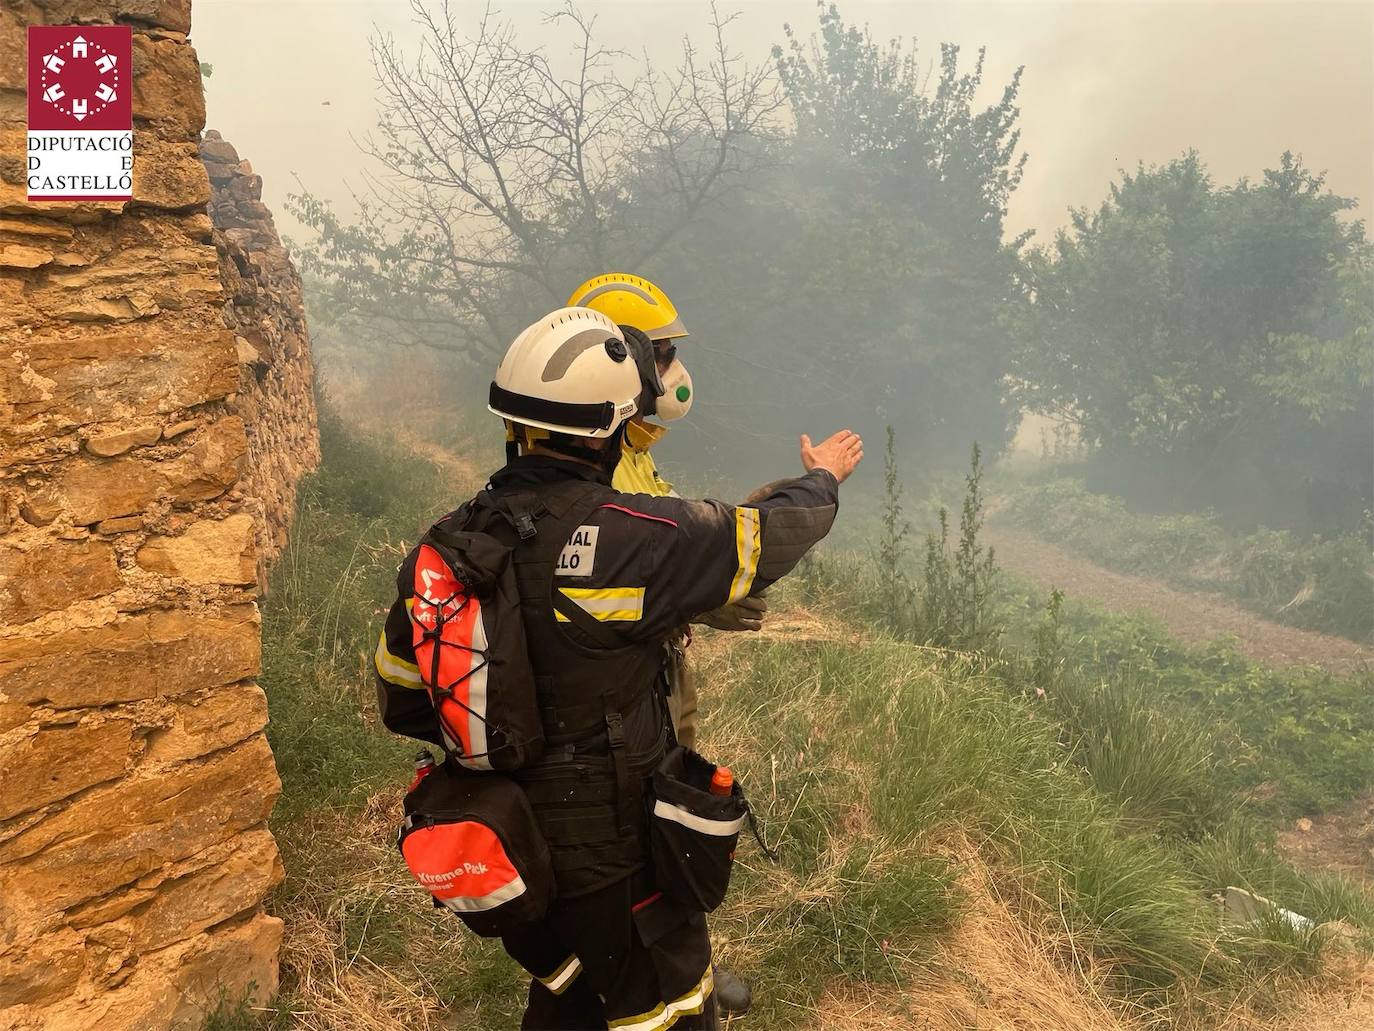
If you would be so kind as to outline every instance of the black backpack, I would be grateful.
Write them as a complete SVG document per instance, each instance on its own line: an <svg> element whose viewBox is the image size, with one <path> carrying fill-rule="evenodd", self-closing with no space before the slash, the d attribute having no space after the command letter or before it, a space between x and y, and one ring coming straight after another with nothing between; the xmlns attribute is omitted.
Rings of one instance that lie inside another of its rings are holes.
<svg viewBox="0 0 1374 1031"><path fill-rule="evenodd" d="M416 663L433 713L419 711L415 691L383 682L383 722L395 732L439 743L454 762L467 769L509 771L527 768L543 757L544 737L536 680L529 656L514 562L516 549L530 549L533 559L548 566L553 607L582 623L586 618L581 609L552 588L553 564L575 528L603 501L604 486L577 480L538 492L485 490L428 529L401 567L397 588L408 601Z"/></svg>

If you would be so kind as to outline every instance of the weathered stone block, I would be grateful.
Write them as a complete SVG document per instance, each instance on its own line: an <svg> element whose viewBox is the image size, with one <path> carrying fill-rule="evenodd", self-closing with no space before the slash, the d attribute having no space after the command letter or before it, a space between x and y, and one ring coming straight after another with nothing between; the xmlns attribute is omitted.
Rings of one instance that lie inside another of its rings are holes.
<svg viewBox="0 0 1374 1031"><path fill-rule="evenodd" d="M133 199L136 204L170 210L203 209L210 199L210 185L205 166L200 162L195 142L169 142L150 137L141 142L135 154L133 172Z"/></svg>
<svg viewBox="0 0 1374 1031"><path fill-rule="evenodd" d="M222 926L142 957L126 979L115 989L98 992L94 984L83 984L71 997L45 1008L19 1007L0 1011L0 1025L47 1031L63 1029L168 1029L172 1031L200 1031L206 1014L223 998L236 1000L248 996L261 1002L275 994L278 981L277 955L283 926L278 918L260 915L244 922Z"/></svg>
<svg viewBox="0 0 1374 1031"><path fill-rule="evenodd" d="M32 708L27 705L15 702L4 701L0 703L0 735L26 723L32 714Z"/></svg>
<svg viewBox="0 0 1374 1031"><path fill-rule="evenodd" d="M133 40L133 111L136 133L140 128L151 129L164 139L175 141L195 141L204 125L205 113L203 94L199 86L199 62L193 47L174 40L161 40L135 34Z"/></svg>
<svg viewBox="0 0 1374 1031"><path fill-rule="evenodd" d="M138 458L130 457L103 462L77 461L68 463L63 467L56 482L57 490L74 521L80 525L91 525L107 519L139 512L149 508L162 492L167 477L157 464L141 462Z"/></svg>
<svg viewBox="0 0 1374 1031"><path fill-rule="evenodd" d="M94 527L98 533L111 535L140 529L144 523L143 517L136 515L103 520Z"/></svg>
<svg viewBox="0 0 1374 1031"><path fill-rule="evenodd" d="M111 544L95 541L50 543L42 547L24 550L11 546L0 546L0 622L23 623L47 612L59 610L75 602L107 594L119 587L121 580Z"/></svg>
<svg viewBox="0 0 1374 1031"><path fill-rule="evenodd" d="M281 786L265 738L257 736L238 748L200 764L190 764L152 776L130 779L90 791L60 811L0 844L0 898L5 899L0 930L44 919L77 904L108 893L164 866L234 837L265 822Z"/></svg>
<svg viewBox="0 0 1374 1031"><path fill-rule="evenodd" d="M247 448L243 422L236 416L226 416L207 426L195 444L178 458L161 462L148 461L137 455L128 455L109 460L76 459L63 465L54 487L77 525L90 525L110 518L143 511L160 499L175 502L201 501L219 496L237 480Z"/></svg>
<svg viewBox="0 0 1374 1031"><path fill-rule="evenodd" d="M152 951L193 936L254 906L281 881L284 874L275 841L265 828L243 834L234 840L226 856L221 848L210 852L201 863L194 858L159 885L146 906L139 911L131 929L133 947L139 952Z"/></svg>
<svg viewBox="0 0 1374 1031"><path fill-rule="evenodd" d="M217 130L206 130L200 145L200 152L204 159L236 166L240 159L235 147L223 138Z"/></svg>
<svg viewBox="0 0 1374 1031"><path fill-rule="evenodd" d="M0 954L0 1026L15 1026L5 1024L5 1013L19 1006L40 1007L59 1000L72 991L85 964L84 942L76 933L64 930L41 936L38 940L24 943L23 948L12 948Z"/></svg>
<svg viewBox="0 0 1374 1031"><path fill-rule="evenodd" d="M238 914L269 891L282 880L283 871L274 840L267 828L258 828L174 863L170 863L109 895L65 911L62 922L77 931L122 921L119 931L130 950L149 951L192 936Z"/></svg>
<svg viewBox="0 0 1374 1031"><path fill-rule="evenodd" d="M266 695L256 684L242 683L211 691L195 704L179 706L171 727L154 730L147 740L147 758L159 762L184 761L227 747L259 732L266 726L268 714Z"/></svg>
<svg viewBox="0 0 1374 1031"><path fill-rule="evenodd" d="M62 510L60 501L50 495L39 493L28 497L19 506L19 511L21 518L31 525L40 527L49 525L60 515Z"/></svg>
<svg viewBox="0 0 1374 1031"><path fill-rule="evenodd" d="M245 512L220 520L203 520L193 524L179 537L153 537L137 553L137 562L142 568L170 576L180 577L194 583L236 585L253 583L256 578L256 564L253 518Z"/></svg>
<svg viewBox="0 0 1374 1031"><path fill-rule="evenodd" d="M163 438L168 440L173 439L195 428L202 423L198 420L184 420L171 424L164 428L163 433Z"/></svg>
<svg viewBox="0 0 1374 1031"><path fill-rule="evenodd" d="M27 63L16 56L26 54L26 29L24 21L20 18L0 16L0 54L15 55L15 59L0 60L0 90L25 90L27 83Z"/></svg>
<svg viewBox="0 0 1374 1031"><path fill-rule="evenodd" d="M72 227L62 223L39 219L25 220L0 217L0 240L12 243L29 243L37 245L54 246L63 249L72 240L74 233Z"/></svg>
<svg viewBox="0 0 1374 1031"><path fill-rule="evenodd" d="M191 28L191 0L119 0L117 16L118 20L145 24L181 33L189 33ZM99 2L98 6L103 9L109 7L107 2Z"/></svg>
<svg viewBox="0 0 1374 1031"><path fill-rule="evenodd" d="M0 267L4 267L20 269L34 269L50 263L54 260L55 256L52 251L36 247L16 244L0 245Z"/></svg>
<svg viewBox="0 0 1374 1031"><path fill-rule="evenodd" d="M116 720L100 724L47 728L31 737L0 747L0 821L30 811L121 775L128 762L132 725L128 720Z"/></svg>
<svg viewBox="0 0 1374 1031"><path fill-rule="evenodd" d="M137 562L145 569L168 576L179 576L194 583L213 584L250 584L257 579L256 558L253 549L253 517L245 512L220 520L203 520L192 525L179 537L154 537L138 551Z"/></svg>
<svg viewBox="0 0 1374 1031"><path fill-rule="evenodd" d="M263 358L253 344L242 336L236 336L235 341L238 360L240 364L256 365L263 362Z"/></svg>
<svg viewBox="0 0 1374 1031"><path fill-rule="evenodd" d="M11 702L67 708L104 705L147 698L176 696L201 688L214 688L255 677L260 669L260 624L255 605L243 604L204 610L173 610L123 617L103 626L77 629L35 638L0 638L0 684Z"/></svg>
<svg viewBox="0 0 1374 1031"><path fill-rule="evenodd" d="M161 428L153 425L137 427L112 433L103 433L89 437L85 442L86 450L97 457L115 457L137 446L147 445L157 442L161 436Z"/></svg>
<svg viewBox="0 0 1374 1031"><path fill-rule="evenodd" d="M232 179L235 174L235 166L210 159L205 157L204 162L208 176L212 183L226 182Z"/></svg>
<svg viewBox="0 0 1374 1031"><path fill-rule="evenodd" d="M38 335L12 347L0 348L0 467L6 464L5 453L23 444L102 420L116 404L133 416L175 411L225 397L237 388L238 374L233 334L225 330L193 328L167 315L131 330Z"/></svg>

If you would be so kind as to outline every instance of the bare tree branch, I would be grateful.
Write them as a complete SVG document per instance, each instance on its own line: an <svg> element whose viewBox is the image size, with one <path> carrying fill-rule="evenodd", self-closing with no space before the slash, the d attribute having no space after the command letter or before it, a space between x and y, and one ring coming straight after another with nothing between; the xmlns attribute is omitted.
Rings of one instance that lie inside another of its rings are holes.
<svg viewBox="0 0 1374 1031"><path fill-rule="evenodd" d="M769 66L751 67L726 44L730 18L711 6L711 45L706 59L685 39L678 66L663 72L648 65L627 77L626 55L597 41L596 22L568 0L545 17L571 41L569 55L521 46L511 25L486 8L466 34L460 7L447 0L410 0L420 44L408 53L390 36L375 36L370 44L378 103L378 125L359 143L370 164L354 197L358 215L348 224L307 190L291 197L292 211L317 234L303 249L302 262L312 274L340 287L336 297L354 320L400 340L413 328L414 343L445 346L479 356L498 352L538 312L560 302L578 281L600 272L639 265L662 253L706 206L746 182L757 167L782 100Z"/></svg>

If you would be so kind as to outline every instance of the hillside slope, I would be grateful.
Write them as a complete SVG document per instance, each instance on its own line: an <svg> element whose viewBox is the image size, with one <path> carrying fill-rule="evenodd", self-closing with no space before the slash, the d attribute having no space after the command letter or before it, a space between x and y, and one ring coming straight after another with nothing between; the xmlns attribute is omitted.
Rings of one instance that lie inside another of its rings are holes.
<svg viewBox="0 0 1374 1031"><path fill-rule="evenodd" d="M1204 755L1175 724L1146 712L1088 755L1073 743L1086 732L982 660L895 641L833 609L834 589L811 570L775 593L767 631L756 636L701 632L690 650L703 682L703 739L707 754L736 768L782 861L775 866L748 840L742 841L731 898L712 919L720 960L754 982L757 1004L742 1027L873 1029L1254 1029L1374 1026L1371 975L1363 961L1282 925L1223 931L1209 894L1243 881L1318 919L1342 917L1374 929L1374 906L1342 882L1296 874L1245 831L1209 824L1196 841L1164 828L1196 825L1197 811L1215 811ZM424 523L476 487L471 465L432 441L373 442L326 417L324 467L303 495L298 530L279 567L265 613L265 670L284 791L274 820L288 876L272 907L285 921L283 996L272 1013L226 1009L215 1026L320 1029L505 1029L517 1023L524 978L501 952L426 906L396 855L392 838L412 749L376 725L368 657L397 562Z"/></svg>

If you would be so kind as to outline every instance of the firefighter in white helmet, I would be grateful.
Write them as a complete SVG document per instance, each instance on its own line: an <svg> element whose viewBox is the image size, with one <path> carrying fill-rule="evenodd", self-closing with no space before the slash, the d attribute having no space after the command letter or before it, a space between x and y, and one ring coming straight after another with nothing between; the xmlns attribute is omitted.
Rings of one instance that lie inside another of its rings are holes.
<svg viewBox="0 0 1374 1031"><path fill-rule="evenodd" d="M634 1028L638 1030L717 1028L707 919L666 882L662 866L650 860L648 801L655 771L684 750L673 745L663 692L663 644L675 629L704 612L755 594L788 572L828 532L837 511L839 486L862 459L862 442L845 430L814 446L802 437L803 476L785 481L749 507L619 492L610 485L628 419L634 415L642 381L621 332L608 317L584 308L563 308L539 320L517 337L496 371L488 407L504 419L518 455L491 476L487 491L557 511L574 494L585 516L549 567L524 571L519 593L529 654L538 681L547 741L558 743L532 768L510 774L523 788L551 854L558 894L543 919L503 935L505 949L533 976L522 1028ZM393 696L414 685L386 671L415 668L402 598L379 644L377 668ZM416 708L405 715L382 713L388 727L433 741Z"/></svg>

